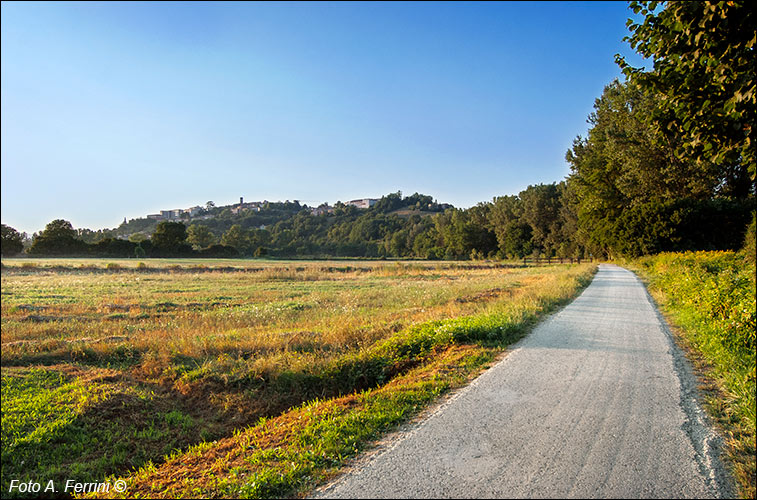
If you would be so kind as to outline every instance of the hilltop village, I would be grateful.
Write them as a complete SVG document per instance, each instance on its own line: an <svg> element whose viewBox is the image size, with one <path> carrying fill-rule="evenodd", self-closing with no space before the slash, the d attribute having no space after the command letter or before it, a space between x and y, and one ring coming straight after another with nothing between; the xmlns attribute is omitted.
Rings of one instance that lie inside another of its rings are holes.
<svg viewBox="0 0 757 500"><path fill-rule="evenodd" d="M213 202L209 201L204 208L200 205L182 209L161 210L158 214L150 214L146 216L147 219L157 221L183 221L195 219L208 219L214 217L211 212L213 208L217 208ZM232 214L238 215L247 211L252 212L259 212L271 202L266 200L262 201L249 202L245 202L243 197L240 197L239 203L219 208L228 208ZM344 205L367 209L375 205L380 200L377 198L364 198L349 201L344 203ZM303 204L303 208L309 209L311 214L315 215L334 214L334 207L325 203L315 207L308 207ZM299 204L299 200L294 200L294 204Z"/></svg>

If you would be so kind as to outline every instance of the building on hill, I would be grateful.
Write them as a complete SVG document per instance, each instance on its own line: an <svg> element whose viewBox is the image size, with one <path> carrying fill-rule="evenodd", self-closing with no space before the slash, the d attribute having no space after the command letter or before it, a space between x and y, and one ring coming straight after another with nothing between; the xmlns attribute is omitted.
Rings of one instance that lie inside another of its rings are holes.
<svg viewBox="0 0 757 500"><path fill-rule="evenodd" d="M161 210L160 215L162 216L162 220L166 220L171 221L180 219L182 214L184 213L184 209L173 209L171 210Z"/></svg>
<svg viewBox="0 0 757 500"><path fill-rule="evenodd" d="M231 210L232 214L238 215L240 212L249 211L259 212L264 202L249 202L245 203L243 197L240 197L240 203L232 205Z"/></svg>
<svg viewBox="0 0 757 500"><path fill-rule="evenodd" d="M346 205L350 205L354 206L358 208L362 208L366 209L371 207L376 204L380 200L371 198L367 198L361 199L352 200L346 203Z"/></svg>
<svg viewBox="0 0 757 500"><path fill-rule="evenodd" d="M190 217L195 217L201 215L205 210L203 207L199 206L195 206L184 210L184 213L188 213Z"/></svg>
<svg viewBox="0 0 757 500"><path fill-rule="evenodd" d="M256 201L252 201L245 203L244 198L240 197L239 199L239 203L231 206L231 212L235 215L248 211L253 212L260 212L263 202Z"/></svg>
<svg viewBox="0 0 757 500"><path fill-rule="evenodd" d="M310 209L312 215L316 216L329 214L333 214L334 212L334 207L332 207L327 204L324 204L318 207L314 207Z"/></svg>
<svg viewBox="0 0 757 500"><path fill-rule="evenodd" d="M145 217L149 219L159 221L175 221L180 220L187 216L191 218L197 217L201 215L206 211L202 206L195 206L185 209L161 210L159 214L150 214Z"/></svg>

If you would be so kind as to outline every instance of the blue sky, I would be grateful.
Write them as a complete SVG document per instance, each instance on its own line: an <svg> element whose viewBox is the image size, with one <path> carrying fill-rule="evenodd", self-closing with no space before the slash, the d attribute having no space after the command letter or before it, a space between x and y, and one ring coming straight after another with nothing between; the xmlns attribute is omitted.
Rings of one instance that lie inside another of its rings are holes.
<svg viewBox="0 0 757 500"><path fill-rule="evenodd" d="M219 205L245 200L301 200L308 205L382 195L400 190L407 196L417 191L465 208L499 195L515 194L531 184L559 181L570 171L563 158L576 135L587 132L586 118L605 85L620 75L613 56L619 52L638 62L623 37L628 34L624 21L632 15L625 2L388 3L148 3L57 3L3 2L1 22L2 222L31 234L53 219L65 218L76 227L116 227L122 220L172 208L183 208L213 200Z"/></svg>

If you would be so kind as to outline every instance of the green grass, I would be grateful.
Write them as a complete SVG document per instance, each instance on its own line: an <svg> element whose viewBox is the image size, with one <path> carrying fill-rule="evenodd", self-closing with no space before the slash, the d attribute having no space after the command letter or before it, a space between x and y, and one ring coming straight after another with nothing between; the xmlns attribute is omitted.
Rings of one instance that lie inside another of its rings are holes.
<svg viewBox="0 0 757 500"><path fill-rule="evenodd" d="M164 455L193 441L197 426L193 419L177 410L165 411L155 405L154 395L146 391L139 391L101 382L87 382L77 377L69 377L58 371L41 369L16 370L2 375L2 489L4 498L17 496L18 492L9 493L10 479L17 479L23 482L53 480L59 490L70 477L82 482L95 482L110 474L142 464L156 455Z"/></svg>
<svg viewBox="0 0 757 500"><path fill-rule="evenodd" d="M755 498L755 446L756 396L755 370L757 365L755 357L756 308L755 301L755 263L741 254L730 252L689 252L678 254L664 254L638 260L636 266L644 278L648 281L653 294L675 327L682 341L711 387L707 394L706 406L725 436L734 474L740 486L741 495L745 498Z"/></svg>

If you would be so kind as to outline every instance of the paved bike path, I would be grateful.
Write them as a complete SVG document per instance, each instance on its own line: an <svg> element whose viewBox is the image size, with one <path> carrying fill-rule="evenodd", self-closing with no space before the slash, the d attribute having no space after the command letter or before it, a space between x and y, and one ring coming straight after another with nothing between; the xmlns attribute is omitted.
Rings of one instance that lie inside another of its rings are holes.
<svg viewBox="0 0 757 500"><path fill-rule="evenodd" d="M696 383L645 288L634 274L618 266L602 264L591 284L574 302L536 327L530 335L515 345L505 358L410 429L389 440L330 485L320 488L315 496L337 498L713 498L733 496L730 483L718 458L718 439L706 425L701 410L694 399Z"/></svg>

